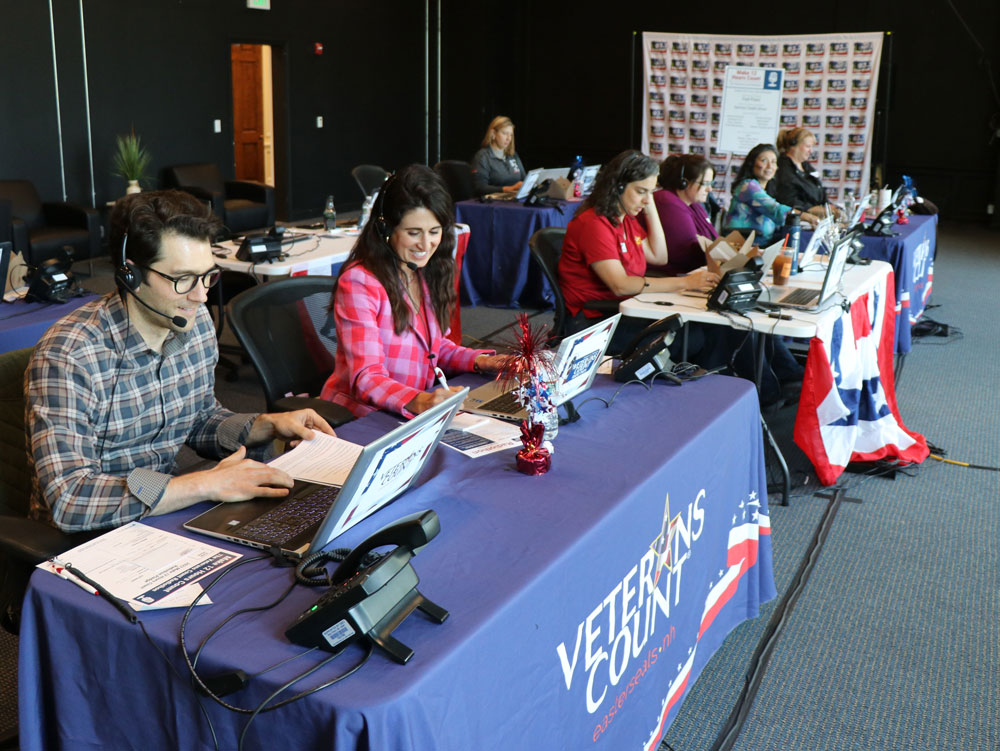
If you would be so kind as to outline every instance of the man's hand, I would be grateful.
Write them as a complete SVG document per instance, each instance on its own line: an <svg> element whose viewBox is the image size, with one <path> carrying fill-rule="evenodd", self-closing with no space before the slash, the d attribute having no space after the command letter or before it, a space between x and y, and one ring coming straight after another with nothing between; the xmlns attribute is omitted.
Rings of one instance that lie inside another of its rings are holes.
<svg viewBox="0 0 1000 751"><path fill-rule="evenodd" d="M245 446L222 460L212 469L176 476L170 480L160 500L151 511L151 515L161 515L206 500L229 502L247 500L258 497L285 497L293 485L293 479L284 471L247 458Z"/></svg>
<svg viewBox="0 0 1000 751"><path fill-rule="evenodd" d="M313 436L313 429L319 430L330 435L335 435L333 429L318 413L311 409L303 409L290 412L270 413L259 415L254 422L246 442L250 446L258 445L277 438L288 440L310 440Z"/></svg>

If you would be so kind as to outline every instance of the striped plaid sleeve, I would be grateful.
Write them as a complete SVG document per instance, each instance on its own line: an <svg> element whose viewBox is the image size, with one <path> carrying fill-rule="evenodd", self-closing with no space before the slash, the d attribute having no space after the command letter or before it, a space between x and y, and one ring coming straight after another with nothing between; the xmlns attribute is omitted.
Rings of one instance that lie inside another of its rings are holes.
<svg viewBox="0 0 1000 751"><path fill-rule="evenodd" d="M66 532L115 527L140 517L157 501L170 476L150 477L141 496L130 492L127 477L102 473L98 455L99 440L94 439L104 431L104 425L95 425L90 416L97 412L97 398L91 387L91 377L86 368L86 358L70 357L58 352L48 352L45 357L32 357L28 371L26 401L26 427L39 490L48 505L54 523Z"/></svg>

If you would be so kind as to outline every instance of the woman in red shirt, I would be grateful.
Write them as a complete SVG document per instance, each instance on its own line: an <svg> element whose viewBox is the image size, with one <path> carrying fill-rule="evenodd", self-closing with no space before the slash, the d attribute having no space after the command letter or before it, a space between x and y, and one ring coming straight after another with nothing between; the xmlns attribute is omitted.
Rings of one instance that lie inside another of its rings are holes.
<svg viewBox="0 0 1000 751"><path fill-rule="evenodd" d="M647 263L665 265L668 261L668 249L659 217L652 200L659 172L657 162L638 151L628 150L620 154L602 168L596 179L593 192L584 200L567 230L558 267L559 284L567 306L567 331L572 334L607 314L583 307L589 300L619 300L645 292L669 292L706 287L718 282L718 275L704 269L679 277L645 277ZM609 351L614 352L616 345L626 342L649 321L622 319ZM640 213L646 221L646 229L638 220Z"/></svg>

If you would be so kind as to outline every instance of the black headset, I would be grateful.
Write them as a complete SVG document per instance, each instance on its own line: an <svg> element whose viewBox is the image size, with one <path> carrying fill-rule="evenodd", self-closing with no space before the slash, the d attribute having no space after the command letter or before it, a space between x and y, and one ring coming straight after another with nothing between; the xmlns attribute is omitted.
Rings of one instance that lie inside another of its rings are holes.
<svg viewBox="0 0 1000 751"><path fill-rule="evenodd" d="M141 276L137 271L134 265L127 262L126 255L126 250L128 233L125 232L122 240L119 263L115 271L115 283L122 292L128 291L133 293L137 292L142 282Z"/></svg>
<svg viewBox="0 0 1000 751"><path fill-rule="evenodd" d="M627 158L621 167L619 174L619 178L624 181L632 164L641 161L645 156L642 152L636 151ZM619 182L616 186L616 190L619 196L623 194L626 187L626 182Z"/></svg>
<svg viewBox="0 0 1000 751"><path fill-rule="evenodd" d="M685 175L685 165L683 161L680 173L679 182L678 180L679 189L684 190L689 184L689 182Z"/></svg>
<svg viewBox="0 0 1000 751"><path fill-rule="evenodd" d="M378 235L383 237L388 243L389 235L389 229L384 214L384 206L386 194L391 183L397 179L396 173L392 173L386 180L379 191L373 211L373 228Z"/></svg>

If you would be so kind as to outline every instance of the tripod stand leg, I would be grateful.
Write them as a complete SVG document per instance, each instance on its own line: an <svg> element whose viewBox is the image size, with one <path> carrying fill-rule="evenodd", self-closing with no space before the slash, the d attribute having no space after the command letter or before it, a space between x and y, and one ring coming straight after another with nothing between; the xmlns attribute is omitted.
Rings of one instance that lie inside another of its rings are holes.
<svg viewBox="0 0 1000 751"><path fill-rule="evenodd" d="M786 461L763 416L761 416L761 423L764 434L781 467L783 479L783 492L782 505L787 506L789 505L790 488L791 484L790 479L790 475Z"/></svg>

